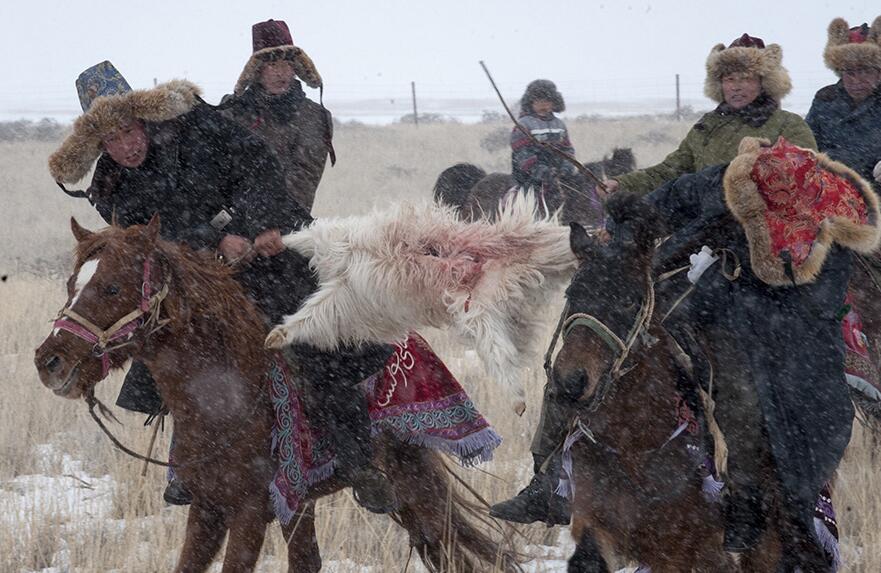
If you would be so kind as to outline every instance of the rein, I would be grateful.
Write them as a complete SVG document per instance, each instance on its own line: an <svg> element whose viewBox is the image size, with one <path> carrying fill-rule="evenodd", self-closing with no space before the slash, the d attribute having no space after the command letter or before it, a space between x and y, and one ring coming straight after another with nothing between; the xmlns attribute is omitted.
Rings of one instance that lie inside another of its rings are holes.
<svg viewBox="0 0 881 573"><path fill-rule="evenodd" d="M117 448L130 456L145 462L165 467L177 467L177 465L169 462L165 462L137 453L124 445L113 435L94 410L97 405L102 414L116 420L110 410L100 402L94 394L94 387L89 390L85 398L91 416L98 426L108 437Z"/></svg>

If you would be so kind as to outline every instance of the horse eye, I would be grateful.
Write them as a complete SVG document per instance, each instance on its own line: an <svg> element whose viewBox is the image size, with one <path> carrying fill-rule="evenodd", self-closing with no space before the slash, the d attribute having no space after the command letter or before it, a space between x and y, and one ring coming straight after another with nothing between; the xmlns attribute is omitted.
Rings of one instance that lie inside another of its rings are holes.
<svg viewBox="0 0 881 573"><path fill-rule="evenodd" d="M106 286L105 293L107 296L115 296L119 294L120 290L119 286L115 285L111 285L107 287Z"/></svg>

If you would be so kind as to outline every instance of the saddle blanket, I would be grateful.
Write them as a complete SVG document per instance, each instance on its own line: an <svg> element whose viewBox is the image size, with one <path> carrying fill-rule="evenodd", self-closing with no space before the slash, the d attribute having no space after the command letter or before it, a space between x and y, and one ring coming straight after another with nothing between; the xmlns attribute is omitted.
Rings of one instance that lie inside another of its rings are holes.
<svg viewBox="0 0 881 573"><path fill-rule="evenodd" d="M501 442L501 438L477 409L465 391L424 339L413 332L406 341L399 343L382 371L367 379L362 385L366 395L373 434L387 432L403 442L433 449L456 456L465 467L490 460L494 450ZM272 400L275 412L272 448L279 467L269 489L276 515L282 523L288 523L308 494L309 488L333 475L335 456L327 436L309 424L297 388L281 355L275 360L269 376Z"/></svg>

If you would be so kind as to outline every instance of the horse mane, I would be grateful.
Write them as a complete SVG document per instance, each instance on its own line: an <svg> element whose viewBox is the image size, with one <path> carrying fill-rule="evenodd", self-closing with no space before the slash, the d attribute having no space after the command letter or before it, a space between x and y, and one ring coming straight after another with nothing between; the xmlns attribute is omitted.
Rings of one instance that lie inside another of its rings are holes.
<svg viewBox="0 0 881 573"><path fill-rule="evenodd" d="M185 324L197 330L192 336L209 335L216 338L219 332L224 357L238 357L256 364L267 359L262 343L268 329L261 313L248 297L240 284L235 280L233 269L221 263L208 252L194 250L188 246L159 239L155 249L166 272L171 272L169 295L163 308L164 315L172 320L172 324ZM123 228L111 226L88 236L78 243L75 254L77 267L97 252L106 250L123 259L130 259L134 253L125 245L137 241L143 243L141 227Z"/></svg>

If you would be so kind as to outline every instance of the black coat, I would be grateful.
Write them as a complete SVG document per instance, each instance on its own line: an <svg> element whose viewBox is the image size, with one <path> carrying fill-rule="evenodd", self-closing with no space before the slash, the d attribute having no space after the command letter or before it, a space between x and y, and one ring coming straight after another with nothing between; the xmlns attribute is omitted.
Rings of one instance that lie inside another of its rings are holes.
<svg viewBox="0 0 881 573"><path fill-rule="evenodd" d="M150 140L147 158L138 168L121 167L105 154L99 159L89 192L99 212L108 223L113 220L122 227L147 223L156 212L162 217L161 235L168 240L185 243L195 249L215 249L225 234L240 235L252 240L266 229L279 229L284 235L311 222L310 215L286 195L280 166L265 144L206 104L200 103L191 111L172 120L158 124L146 124ZM285 251L279 255L269 258L258 258L240 272L239 279L250 295L271 322L276 323L286 314L292 314L317 285L306 259L294 251ZM211 221L223 210L233 217L221 230L212 226Z"/></svg>
<svg viewBox="0 0 881 573"><path fill-rule="evenodd" d="M730 281L721 274L719 261L704 273L684 305L676 310L698 329L727 329L748 358L746 364L719 364L718 367L746 370L757 394L777 472L785 498L807 528L812 521L814 503L823 484L832 477L848 445L854 413L846 385L844 369L845 351L839 318L851 271L851 251L833 246L818 277L813 283L789 287L771 287L757 278L751 270L748 240L725 206L722 182L725 164L681 177L654 191L645 199L657 207L673 234L657 254L676 261L659 265L666 268L688 263L686 252L698 251L703 244L715 249L726 248L738 256L743 271L739 279Z"/></svg>
<svg viewBox="0 0 881 573"><path fill-rule="evenodd" d="M881 87L876 89L875 93L859 104L855 104L840 82L818 90L806 119L814 133L819 151L826 153L833 159L847 165L868 181L874 183L873 174L874 167L881 159ZM875 184L876 191L879 185Z"/></svg>
<svg viewBox="0 0 881 573"><path fill-rule="evenodd" d="M150 139L149 154L141 166L131 169L120 167L107 155L100 157L88 194L105 221L124 226L147 223L156 212L161 215L161 235L167 240L185 243L195 249L214 249L226 233L253 239L264 230L277 229L286 234L312 222L309 214L287 194L281 168L266 144L203 102L191 111L167 122L147 126ZM306 394L310 401L322 405L311 413L338 430L334 433L341 462L361 466L370 460L369 421L357 383L382 367L393 349L385 345L364 345L358 348L344 347L336 351L323 351L309 345L297 344L287 354L300 365L301 377L312 391ZM317 280L305 257L290 249L271 258L259 257L239 272L237 279L272 324L280 323L285 315L295 313L305 299L317 289ZM233 217L220 231L210 223L222 209ZM147 376L145 369L133 375Z"/></svg>

